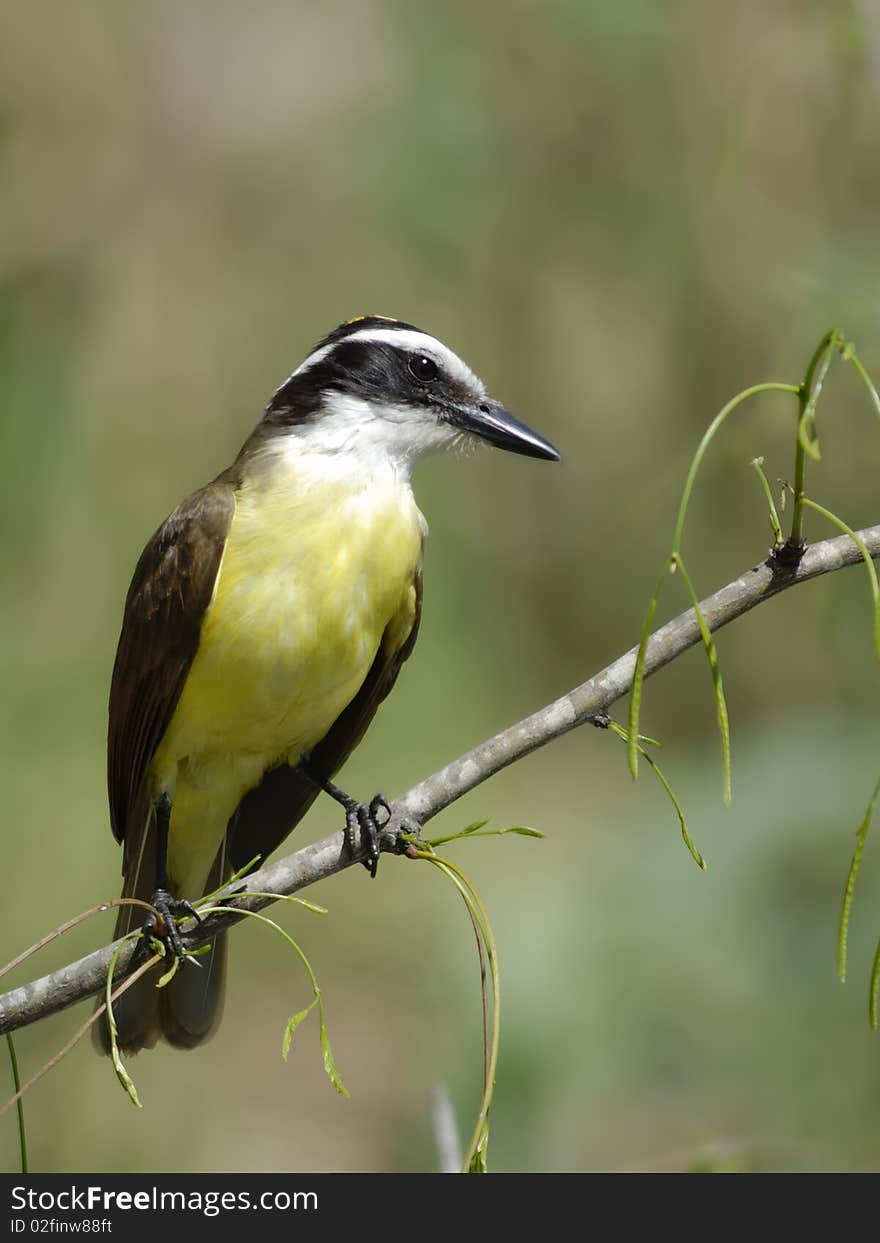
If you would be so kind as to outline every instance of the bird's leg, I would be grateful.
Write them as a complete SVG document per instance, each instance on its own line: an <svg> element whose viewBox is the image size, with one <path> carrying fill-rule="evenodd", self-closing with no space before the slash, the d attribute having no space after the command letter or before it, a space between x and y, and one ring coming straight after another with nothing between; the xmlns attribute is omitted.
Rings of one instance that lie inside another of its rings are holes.
<svg viewBox="0 0 880 1243"><path fill-rule="evenodd" d="M156 888L150 903L158 913L159 919L150 913L143 928L145 939L156 937L172 952L172 956L179 959L186 955L175 917L183 915L193 916L200 924L200 917L190 902L174 896L170 890L167 871L168 838L172 805L168 792L162 792L155 802L156 830Z"/></svg>
<svg viewBox="0 0 880 1243"><path fill-rule="evenodd" d="M359 843L368 847L368 858L362 862L372 877L376 876L380 852L379 839L381 831L392 817L391 809L386 797L377 793L368 804L362 803L347 794L328 779L319 777L306 758L302 763L303 768L312 783L325 792L344 808L346 815L345 842L350 853L355 854Z"/></svg>
<svg viewBox="0 0 880 1243"><path fill-rule="evenodd" d="M354 854L359 843L368 847L368 858L362 862L372 878L376 876L380 853L379 836L381 830L391 817L391 809L384 795L376 794L367 805L348 795L329 780L322 783L322 789L344 808L346 816L345 841L350 854Z"/></svg>

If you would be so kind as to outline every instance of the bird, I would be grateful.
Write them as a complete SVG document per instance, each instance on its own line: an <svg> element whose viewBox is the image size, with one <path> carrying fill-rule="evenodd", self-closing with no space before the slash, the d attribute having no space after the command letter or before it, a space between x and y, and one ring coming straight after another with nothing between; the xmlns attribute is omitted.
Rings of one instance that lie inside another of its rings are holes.
<svg viewBox="0 0 880 1243"><path fill-rule="evenodd" d="M402 320L372 315L346 321L323 338L274 393L232 465L179 504L150 539L137 562L126 599L110 688L107 773L111 828L123 848L123 896L149 903L155 910L143 930L160 935L171 958L184 953L175 920L234 874L277 848L324 789L346 809L347 841L367 843L369 868L375 876L383 796L362 805L331 781L360 740L416 643L422 604L422 561L427 525L414 499L411 480L414 465L429 452L484 443L534 458L559 461L558 449L493 400L469 366L441 340ZM225 989L226 933L220 932L194 968L183 961L168 984L156 988L159 966L132 985L113 1005L119 1049L127 1054L164 1042L191 1049L212 1035L221 1017ZM144 908L130 902L119 907L115 937L136 931ZM97 1047L107 1053L110 1041L106 1017L97 1024Z"/></svg>

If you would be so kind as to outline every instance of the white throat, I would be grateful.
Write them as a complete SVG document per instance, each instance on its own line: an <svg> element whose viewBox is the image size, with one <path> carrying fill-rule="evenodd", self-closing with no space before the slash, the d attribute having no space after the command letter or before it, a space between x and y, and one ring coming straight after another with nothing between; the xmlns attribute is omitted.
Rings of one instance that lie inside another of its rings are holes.
<svg viewBox="0 0 880 1243"><path fill-rule="evenodd" d="M388 463L408 482L418 460L426 454L455 446L462 434L428 410L390 404L379 404L348 394L332 392L325 395L321 413L313 420L291 427L279 441L282 451L293 456L314 455L350 460L353 468L361 468L368 474L373 466Z"/></svg>

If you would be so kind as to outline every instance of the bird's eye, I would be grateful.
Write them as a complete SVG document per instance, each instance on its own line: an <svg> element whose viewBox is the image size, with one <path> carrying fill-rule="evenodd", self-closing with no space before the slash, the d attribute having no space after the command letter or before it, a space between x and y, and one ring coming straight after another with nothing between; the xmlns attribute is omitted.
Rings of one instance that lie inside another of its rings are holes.
<svg viewBox="0 0 880 1243"><path fill-rule="evenodd" d="M438 375L438 366L430 357L413 353L409 358L408 363L409 371L416 380L427 383L436 379Z"/></svg>

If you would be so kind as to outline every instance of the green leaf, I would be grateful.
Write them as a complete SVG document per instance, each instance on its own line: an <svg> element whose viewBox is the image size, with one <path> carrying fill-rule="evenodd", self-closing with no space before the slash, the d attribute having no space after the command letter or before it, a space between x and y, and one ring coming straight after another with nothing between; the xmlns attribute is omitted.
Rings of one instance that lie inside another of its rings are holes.
<svg viewBox="0 0 880 1243"><path fill-rule="evenodd" d="M328 908L316 903L300 898L293 898L297 903L312 913L323 915L329 914Z"/></svg>
<svg viewBox="0 0 880 1243"><path fill-rule="evenodd" d="M668 781L652 757L643 751L642 754L654 772L672 803L678 817L683 840L691 856L701 870L706 870L706 863L690 836L684 812Z"/></svg>
<svg viewBox="0 0 880 1243"><path fill-rule="evenodd" d="M638 776L639 736L639 723L644 677L645 654L661 587L667 574L674 571L680 551L686 515L695 480L704 455L719 429L731 413L752 397L763 393L784 392L801 398L802 386L776 382L766 382L749 387L736 395L715 416L703 436L691 462L680 501L670 554L651 600L640 638L630 697L627 752L629 767L634 780Z"/></svg>
<svg viewBox="0 0 880 1243"><path fill-rule="evenodd" d="M798 442L805 453L814 461L821 461L821 454L815 429L815 412L808 406L798 421L797 432Z"/></svg>
<svg viewBox="0 0 880 1243"><path fill-rule="evenodd" d="M880 995L880 941L878 941L873 962L869 990L869 1020L872 1030L876 1031L878 1027L878 995Z"/></svg>
<svg viewBox="0 0 880 1243"><path fill-rule="evenodd" d="M283 1037L282 1046L282 1056L284 1061L287 1061L293 1036L296 1030L300 1025L309 1015L318 1003L318 999L316 996L311 1003L305 1008L294 1015L288 1020Z"/></svg>
<svg viewBox="0 0 880 1243"><path fill-rule="evenodd" d="M837 966L839 979L845 983L847 970L847 954L849 925L857 876L860 869L867 836L877 801L880 796L880 780L878 780L871 797L862 820L856 832L856 842L844 892L838 931L838 955ZM872 1026L876 1025L872 1019Z"/></svg>
<svg viewBox="0 0 880 1243"><path fill-rule="evenodd" d="M320 1027L320 1038L323 1055L324 1068L332 1084L339 1095L345 1098L349 1098L349 1093L344 1085L334 1060L325 1023L322 1017Z"/></svg>
<svg viewBox="0 0 880 1243"><path fill-rule="evenodd" d="M261 859L261 855L257 854L251 860L233 873L217 888L209 893L202 896L196 904L196 908L201 911L202 907L209 904L222 892L229 886L249 873ZM226 893L225 897L232 897L237 895Z"/></svg>
<svg viewBox="0 0 880 1243"><path fill-rule="evenodd" d="M122 1061L118 1045L114 1043L111 1049L113 1065L118 1079L136 1108L142 1108L135 1086Z"/></svg>
<svg viewBox="0 0 880 1243"><path fill-rule="evenodd" d="M469 1146L463 1161L462 1172L480 1170L485 1173L488 1136L488 1120L496 1079L500 1038L500 975L495 938L486 909L478 893L464 873L452 863L431 853L424 852L417 856L431 863L444 873L459 891L465 904L476 934L481 967L481 990L485 990L486 979L480 942L485 948L493 994L491 1041L488 1051L484 1046L484 1081L481 1105ZM486 1016L486 994L481 991L484 1009L484 1024ZM484 1040L486 1036L486 1029L484 1025Z"/></svg>
<svg viewBox="0 0 880 1243"><path fill-rule="evenodd" d="M668 561L659 579L644 619L638 648L630 695L628 722L628 743L627 747L628 763L633 780L638 778L638 745L640 713L643 689L646 652L661 588L666 576L670 571Z"/></svg>
<svg viewBox="0 0 880 1243"><path fill-rule="evenodd" d="M831 362L835 352L839 347L839 333L833 329L823 340L819 353L814 355L801 390L802 411L798 421L797 434L798 442L803 451L815 461L821 460L815 421L816 406ZM814 380L814 372L819 356L822 360ZM808 400L802 400L805 394Z"/></svg>
<svg viewBox="0 0 880 1243"><path fill-rule="evenodd" d="M108 1025L112 1063L118 1080L134 1105L138 1108L142 1108L134 1083L123 1064L118 1044L117 1028L112 1003L112 982L119 956L126 942L142 934L138 931L123 940L112 955L108 968L105 986L106 1017Z"/></svg>
<svg viewBox="0 0 880 1243"><path fill-rule="evenodd" d="M156 987L160 988L164 987L173 979L177 972L181 962L180 958L175 957L169 970L162 975L157 982Z"/></svg>
<svg viewBox="0 0 880 1243"><path fill-rule="evenodd" d="M690 836L683 810L668 781L653 758L647 752L639 743L638 749L657 777L672 803L678 817L683 839L693 859L702 870L706 869L705 861L693 842ZM613 720L609 722L608 729L625 743L629 743L628 732L618 723Z"/></svg>
<svg viewBox="0 0 880 1243"><path fill-rule="evenodd" d="M325 915L329 913L328 908L295 895L264 892L248 890L246 894L241 896L264 898L298 904L314 914Z"/></svg>
<svg viewBox="0 0 880 1243"><path fill-rule="evenodd" d="M728 713L716 647L713 638L699 604L699 600L681 557L677 555L676 560L692 601L697 620L713 683L716 705L716 714L721 744L723 784L723 800L725 805L730 805L732 798L731 773L730 734Z"/></svg>
<svg viewBox="0 0 880 1243"><path fill-rule="evenodd" d="M876 413L880 416L880 395L868 373L856 355L853 342L844 342L841 348L841 355L844 360L852 363L868 391L872 400Z"/></svg>
<svg viewBox="0 0 880 1243"><path fill-rule="evenodd" d="M472 1174L487 1174L487 1152L489 1133L488 1122L484 1124L479 1141L474 1150L473 1155L467 1167L467 1173Z"/></svg>
<svg viewBox="0 0 880 1243"><path fill-rule="evenodd" d="M510 834L515 834L543 840L547 835L539 830L526 826L514 826L483 831L476 826L488 824L488 820L479 822L465 831L427 841L421 844L432 849L442 845L464 839L483 838L496 836L500 837Z"/></svg>
<svg viewBox="0 0 880 1243"><path fill-rule="evenodd" d="M784 539L777 509L773 497L771 488L763 467L764 457L756 457L751 463L759 478L768 504L770 523L774 540L774 545L778 547L784 543Z"/></svg>
<svg viewBox="0 0 880 1243"><path fill-rule="evenodd" d="M422 844L427 846L433 849L441 845L475 835L482 836L488 835L479 832L483 827L489 823L489 818L484 818L471 823L463 829L448 835L428 840ZM414 840L414 844L419 845L420 843Z"/></svg>
<svg viewBox="0 0 880 1243"><path fill-rule="evenodd" d="M860 552L868 574L873 603L873 632L875 651L880 662L880 586L873 560L866 546L857 533L833 512L804 496L801 503L823 516L851 539Z"/></svg>
<svg viewBox="0 0 880 1243"><path fill-rule="evenodd" d="M314 971L305 953L296 941L276 922L262 913L217 905L202 913L229 912L253 918L271 928L280 935L298 956L309 977L314 995L314 1000L309 1007L295 1015L288 1022L282 1042L282 1054L286 1058L294 1032L313 1007L317 1006L320 1022L320 1036L324 1067L333 1085L341 1096L349 1097L334 1062L324 1021L321 993Z"/></svg>

